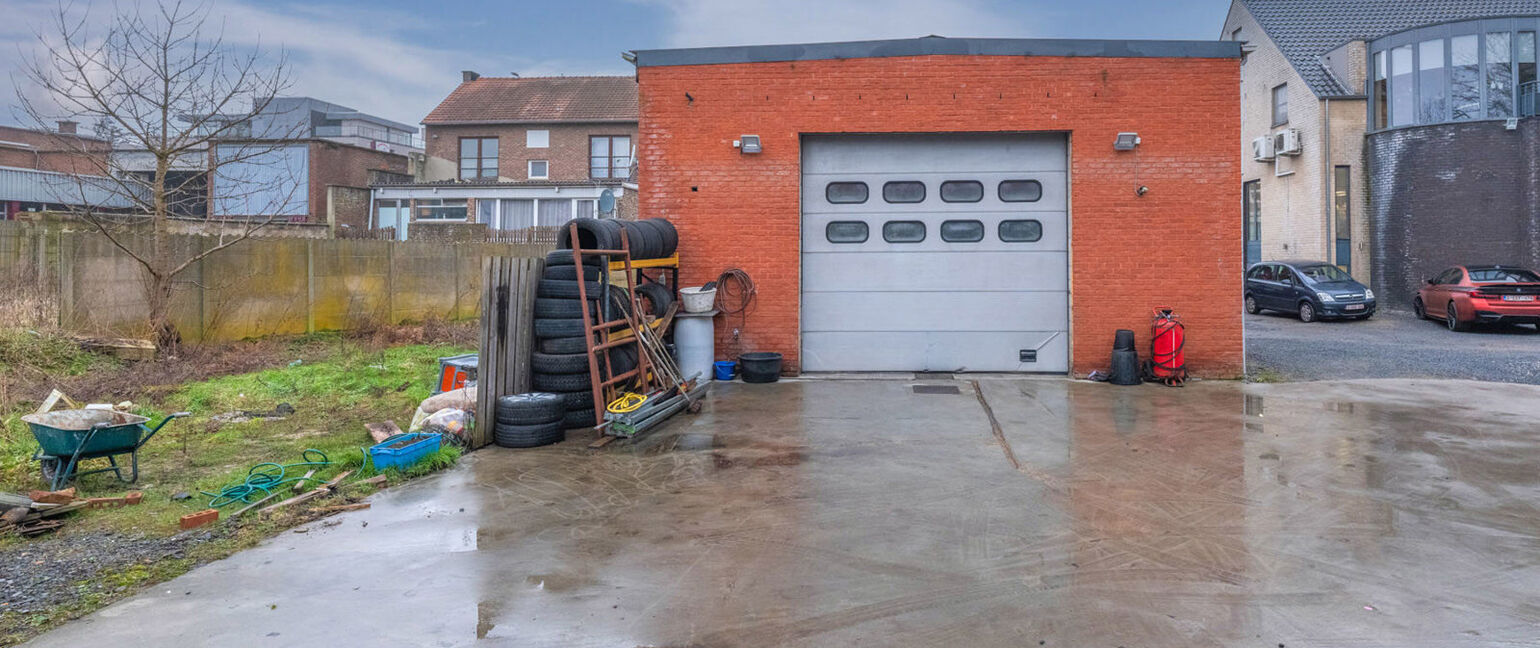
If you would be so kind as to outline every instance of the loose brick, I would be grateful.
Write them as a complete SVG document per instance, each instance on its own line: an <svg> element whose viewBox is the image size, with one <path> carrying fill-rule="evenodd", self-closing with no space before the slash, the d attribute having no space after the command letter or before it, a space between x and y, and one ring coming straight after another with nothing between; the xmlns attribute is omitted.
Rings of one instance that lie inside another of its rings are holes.
<svg viewBox="0 0 1540 648"><path fill-rule="evenodd" d="M179 521L179 525L182 530L187 530L203 526L217 521L219 517L219 511L216 509L207 509L202 511L182 516Z"/></svg>

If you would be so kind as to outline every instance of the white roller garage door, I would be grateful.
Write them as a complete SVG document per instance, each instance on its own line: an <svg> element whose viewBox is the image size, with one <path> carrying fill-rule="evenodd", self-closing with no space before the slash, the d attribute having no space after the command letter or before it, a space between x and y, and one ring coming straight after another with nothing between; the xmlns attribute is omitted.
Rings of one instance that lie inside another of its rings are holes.
<svg viewBox="0 0 1540 648"><path fill-rule="evenodd" d="M1064 372L1068 370L1068 206L1066 138L1055 134L806 136L802 145L802 366L806 371L993 371Z"/></svg>

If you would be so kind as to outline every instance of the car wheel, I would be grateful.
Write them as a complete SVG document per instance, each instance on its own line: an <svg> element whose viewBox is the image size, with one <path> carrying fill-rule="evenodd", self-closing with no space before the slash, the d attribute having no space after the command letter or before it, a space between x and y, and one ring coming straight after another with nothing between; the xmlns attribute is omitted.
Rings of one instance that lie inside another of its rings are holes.
<svg viewBox="0 0 1540 648"><path fill-rule="evenodd" d="M1422 299L1419 297L1415 298L1413 304L1414 314L1417 319L1422 320L1427 319L1427 314Z"/></svg>
<svg viewBox="0 0 1540 648"><path fill-rule="evenodd" d="M1300 304L1299 311L1299 319L1303 322L1307 323L1316 321L1316 312L1311 302L1305 301Z"/></svg>
<svg viewBox="0 0 1540 648"><path fill-rule="evenodd" d="M1459 332L1467 330L1469 326L1459 320L1455 305L1451 302L1447 307L1446 322L1447 327L1452 331Z"/></svg>
<svg viewBox="0 0 1540 648"><path fill-rule="evenodd" d="M1245 298L1244 304L1245 312L1249 314L1257 314L1260 310L1253 296L1247 295Z"/></svg>

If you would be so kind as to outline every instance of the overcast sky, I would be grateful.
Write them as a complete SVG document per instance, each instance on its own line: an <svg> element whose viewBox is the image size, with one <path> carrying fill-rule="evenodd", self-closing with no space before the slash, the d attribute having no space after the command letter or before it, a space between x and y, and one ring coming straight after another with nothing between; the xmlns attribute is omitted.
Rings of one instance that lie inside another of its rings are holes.
<svg viewBox="0 0 1540 648"><path fill-rule="evenodd" d="M319 0L311 2L276 0L209 0L215 17L224 17L227 42L285 48L292 65L296 95L308 95L414 125L459 82L459 70L470 69L488 75L628 74L633 70L619 55L632 49L918 37L929 34L958 37L1217 39L1229 0L517 0ZM15 123L13 77L18 56L27 56L37 48L36 29L43 28L56 0L0 0L0 84L1 123ZM101 15L111 11L110 0L73 0Z"/></svg>

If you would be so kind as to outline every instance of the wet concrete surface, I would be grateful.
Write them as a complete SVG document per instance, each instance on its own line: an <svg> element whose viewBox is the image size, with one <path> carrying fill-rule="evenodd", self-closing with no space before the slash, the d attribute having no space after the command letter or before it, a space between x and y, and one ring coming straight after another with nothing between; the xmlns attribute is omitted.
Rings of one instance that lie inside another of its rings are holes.
<svg viewBox="0 0 1540 648"><path fill-rule="evenodd" d="M292 533L159 586L39 638L34 646L346 646L1127 646L1446 647L1540 645L1540 438L1540 387L1449 381L1378 381L1264 385L1198 382L1185 388L1121 387L1053 379L924 380L959 392L914 394L914 380L807 380L721 387L700 415L679 417L649 439L591 454L580 439L536 451L480 450L455 470L377 495L372 509L341 515L342 524Z"/></svg>
<svg viewBox="0 0 1540 648"><path fill-rule="evenodd" d="M1410 313L1382 311L1368 321L1336 320L1305 323L1290 315L1271 313L1245 316L1246 347L1249 373L1254 377L1272 375L1288 381L1393 378L1440 378L1540 384L1540 330L1531 325L1501 326L1478 326L1467 332L1449 331L1441 322L1416 319Z"/></svg>

